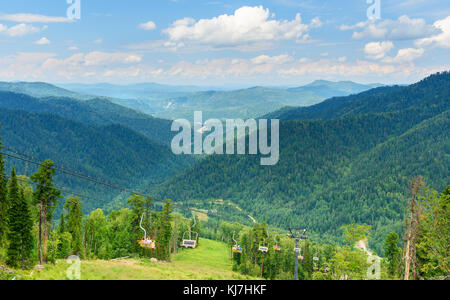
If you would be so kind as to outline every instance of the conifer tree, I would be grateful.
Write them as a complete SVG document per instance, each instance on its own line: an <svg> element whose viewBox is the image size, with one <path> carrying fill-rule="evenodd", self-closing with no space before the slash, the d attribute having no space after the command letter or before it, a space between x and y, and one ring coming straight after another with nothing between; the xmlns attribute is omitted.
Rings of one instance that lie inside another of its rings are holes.
<svg viewBox="0 0 450 300"><path fill-rule="evenodd" d="M0 246L5 239L8 225L7 217L8 213L8 206L7 187L7 183L5 171L5 162L3 157L0 153ZM3 148L3 146L0 137L0 152Z"/></svg>
<svg viewBox="0 0 450 300"><path fill-rule="evenodd" d="M65 206L68 212L67 217L67 230L72 236L72 249L74 255L83 256L82 245L82 219L83 217L81 201L77 198L72 198L67 199Z"/></svg>
<svg viewBox="0 0 450 300"><path fill-rule="evenodd" d="M305 272L310 276L311 276L313 268L311 251L309 242L307 240L305 243L303 255L303 260L302 264L304 272Z"/></svg>
<svg viewBox="0 0 450 300"><path fill-rule="evenodd" d="M173 205L171 204L171 200L166 200L162 211L158 213L158 220L159 224L158 229L157 243L158 255L159 259L170 260L170 242L172 235L172 223L171 225L172 218L171 213L173 210Z"/></svg>
<svg viewBox="0 0 450 300"><path fill-rule="evenodd" d="M53 213L58 203L61 193L54 186L52 181L55 171L53 168L54 163L47 159L41 166L37 172L30 177L37 185L36 189L33 195L34 204L39 205L39 244L38 248L40 265L41 263L46 260L46 249L49 230L49 224L51 224Z"/></svg>
<svg viewBox="0 0 450 300"><path fill-rule="evenodd" d="M13 167L11 174L11 179L8 188L8 200L10 204L8 211L8 236L9 244L7 254L7 264L13 267L25 267L30 264L30 260L32 256L33 246L33 242L32 231L33 223L28 203L26 201L22 191L19 188L16 177L15 169Z"/></svg>
<svg viewBox="0 0 450 300"><path fill-rule="evenodd" d="M395 276L396 273L400 262L401 254L401 250L398 246L399 238L398 234L394 232L391 232L387 237L385 241L385 250L384 248L385 255L388 265L388 273L391 277Z"/></svg>

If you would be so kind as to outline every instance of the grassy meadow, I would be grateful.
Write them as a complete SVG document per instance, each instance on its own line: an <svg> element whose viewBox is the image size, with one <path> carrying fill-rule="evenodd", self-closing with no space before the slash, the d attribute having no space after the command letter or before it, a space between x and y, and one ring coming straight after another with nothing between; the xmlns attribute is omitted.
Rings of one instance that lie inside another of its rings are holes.
<svg viewBox="0 0 450 300"><path fill-rule="evenodd" d="M172 256L172 263L160 262L155 263L147 259L127 259L107 261L101 260L90 260L81 262L81 280L238 280L255 279L232 271L232 264L229 257L229 250L226 244L201 238L199 248L184 250ZM17 279L34 280L63 280L67 279L66 272L69 265L66 261L60 260L54 265L45 265L45 270L21 271L17 273L21 276Z"/></svg>

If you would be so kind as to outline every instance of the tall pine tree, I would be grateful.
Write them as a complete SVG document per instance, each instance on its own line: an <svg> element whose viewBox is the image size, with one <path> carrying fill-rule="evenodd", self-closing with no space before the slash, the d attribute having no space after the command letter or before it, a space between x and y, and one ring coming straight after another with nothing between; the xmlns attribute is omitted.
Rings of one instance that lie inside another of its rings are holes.
<svg viewBox="0 0 450 300"><path fill-rule="evenodd" d="M72 249L74 255L83 256L82 241L82 219L83 217L81 201L77 198L69 198L66 202L65 207L68 213L67 218L67 228L68 232L72 235Z"/></svg>
<svg viewBox="0 0 450 300"><path fill-rule="evenodd" d="M399 239L398 233L392 232L387 237L385 241L385 245L384 250L386 261L387 261L388 273L391 277L394 277L398 270L399 265L401 257L402 250L398 247Z"/></svg>
<svg viewBox="0 0 450 300"><path fill-rule="evenodd" d="M53 213L58 203L58 200L62 194L54 186L52 181L55 171L53 168L54 163L47 159L41 166L37 172L30 177L37 185L36 189L33 195L34 203L39 205L39 260L41 264L46 258L46 247L49 230L49 224L51 224Z"/></svg>
<svg viewBox="0 0 450 300"><path fill-rule="evenodd" d="M5 239L8 225L7 221L8 209L7 187L7 183L5 171L5 164L4 160L3 155L0 154L0 246ZM1 141L1 136L0 138L0 151L3 149L3 145Z"/></svg>
<svg viewBox="0 0 450 300"><path fill-rule="evenodd" d="M158 258L162 260L166 260L170 261L170 242L172 235L172 226L171 222L173 217L172 217L171 213L173 210L173 205L171 204L171 200L166 200L162 211L158 213L158 223L157 248L157 254Z"/></svg>
<svg viewBox="0 0 450 300"><path fill-rule="evenodd" d="M30 265L33 249L33 240L32 231L33 223L29 209L29 205L25 199L23 193L19 188L16 177L15 169L13 167L11 174L11 179L8 188L8 200L10 204L8 211L8 234L9 246L7 252L7 264L13 267L21 267L23 268Z"/></svg>

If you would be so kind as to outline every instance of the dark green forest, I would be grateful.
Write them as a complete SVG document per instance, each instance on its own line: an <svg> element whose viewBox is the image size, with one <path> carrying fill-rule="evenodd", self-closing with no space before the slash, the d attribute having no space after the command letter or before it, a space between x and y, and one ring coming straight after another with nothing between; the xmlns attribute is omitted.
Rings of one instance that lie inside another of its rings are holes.
<svg viewBox="0 0 450 300"><path fill-rule="evenodd" d="M139 186L144 183L148 186L161 182L166 178L172 176L190 164L191 158L174 156L168 147L154 142L143 135L119 124L100 126L89 125L66 119L53 114L41 114L10 110L0 109L1 130L5 146L33 157L32 161L41 161L51 157L57 166L67 168L100 180L130 188ZM86 200L84 210L88 212L99 207L113 207L122 206L125 201L113 201L120 191L59 173L54 180L60 187L95 198ZM15 159L8 158L8 170L14 165L21 174L28 175L37 170L38 165ZM8 153L14 155L13 151Z"/></svg>
<svg viewBox="0 0 450 300"><path fill-rule="evenodd" d="M23 110L29 112L53 114L68 119L80 122L84 124L101 126L119 124L127 127L146 136L150 139L160 144L169 145L173 134L170 130L171 125L171 121L152 117L144 113L115 104L106 99L100 98L89 99L84 101L66 97L56 97L36 98L26 94L22 94L5 91L0 91L0 108L12 110Z"/></svg>
<svg viewBox="0 0 450 300"><path fill-rule="evenodd" d="M352 222L370 224L374 227L371 247L381 254L383 237L392 230L401 233L406 202L408 182L413 176L422 175L429 186L442 191L448 184L450 177L450 141L448 133L450 129L450 73L442 73L430 77L416 84L406 87L384 87L348 97L332 99L312 107L292 110L301 114L289 114L287 119L296 118L304 120L282 122L280 130L280 162L274 167L261 167L257 156L227 156L217 155L209 157L185 172L170 179L159 188L159 196L175 199L204 200L214 198L231 200L258 219L279 227L304 226L323 240L336 241L339 227Z"/></svg>

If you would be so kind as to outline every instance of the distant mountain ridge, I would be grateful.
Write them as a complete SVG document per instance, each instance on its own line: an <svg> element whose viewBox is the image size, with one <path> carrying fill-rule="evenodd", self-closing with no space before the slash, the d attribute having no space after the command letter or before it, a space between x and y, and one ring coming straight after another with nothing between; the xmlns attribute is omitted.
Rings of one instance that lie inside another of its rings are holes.
<svg viewBox="0 0 450 300"><path fill-rule="evenodd" d="M63 97L56 97L36 98L29 95L10 92L4 92L0 91L0 108L15 110L21 110L38 113L51 113L69 119L92 125L102 125L121 124L137 131L143 134L152 140L161 144L169 145L173 135L170 129L172 122L168 120L158 119L146 114L113 103L105 99L99 98L94 98L82 101L73 98Z"/></svg>
<svg viewBox="0 0 450 300"><path fill-rule="evenodd" d="M81 100L85 100L92 99L92 96L82 95L78 93L64 89L48 83L42 82L0 82L0 91L4 91L16 93L21 94L26 94L37 98L50 97L52 96L57 97L67 97L76 99Z"/></svg>
<svg viewBox="0 0 450 300"><path fill-rule="evenodd" d="M93 84L61 84L57 86L40 82L18 82L14 83L0 82L0 91L5 91L26 94L37 98L58 97L70 98L82 101L95 100L101 99L165 119L176 119L181 118L192 119L194 111L202 110L206 118L216 118L220 119L233 118L256 118L287 106L308 106L319 103L324 100L333 96L344 96L361 92L372 88L378 84L366 85L349 82L333 82L321 80L304 86L292 88L273 88L258 86L245 89L232 90L214 89L206 87L161 85L156 83L143 83L128 85L117 85L105 83Z"/></svg>
<svg viewBox="0 0 450 300"><path fill-rule="evenodd" d="M378 84L365 85L349 82L317 81L305 86L293 88L271 88L259 86L235 90L211 89L203 87L185 86L172 86L149 83L130 85L92 84L94 85L68 84L59 86L80 93L110 97L113 102L151 114L161 118L171 119L184 118L191 119L194 111L199 110L203 111L205 118L216 118L220 119L231 118L256 118L288 105L295 106L307 106L315 104L333 96L344 96L361 92L372 88Z"/></svg>
<svg viewBox="0 0 450 300"><path fill-rule="evenodd" d="M325 99L333 97L343 96L347 96L353 94L357 94L370 89L379 87L384 85L380 84L360 84L350 81L344 81L334 82L323 80L318 80L301 87L291 88L287 91L295 92L299 92L308 90L313 92L320 97Z"/></svg>
<svg viewBox="0 0 450 300"><path fill-rule="evenodd" d="M324 119L329 119L352 115L367 113L380 113L401 110L408 106L412 106L420 108L424 105L436 105L429 100L432 100L440 104L448 103L449 90L441 87L447 87L450 75L446 72L432 75L414 84L407 86L402 86L380 87L357 94L346 97L334 97L315 105L308 107L286 107L265 116L267 118L272 118L285 120ZM390 93L390 97L385 97L386 93ZM436 99L429 99L425 97L435 97ZM427 103L423 99L430 101Z"/></svg>
<svg viewBox="0 0 450 300"><path fill-rule="evenodd" d="M322 81L321 85L313 84L301 87L284 89L285 88L270 88L258 86L246 89L227 91L208 91L200 92L169 100L163 103L168 103L165 110L155 114L164 118L171 118L175 117L192 118L193 111L198 110L202 110L206 118L216 118L220 119L231 118L243 118L243 119L260 117L268 113L286 106L298 106L303 107L313 105L321 102L327 98L334 96L348 95L357 93L368 90L377 85L364 85L347 82L330 82Z"/></svg>

